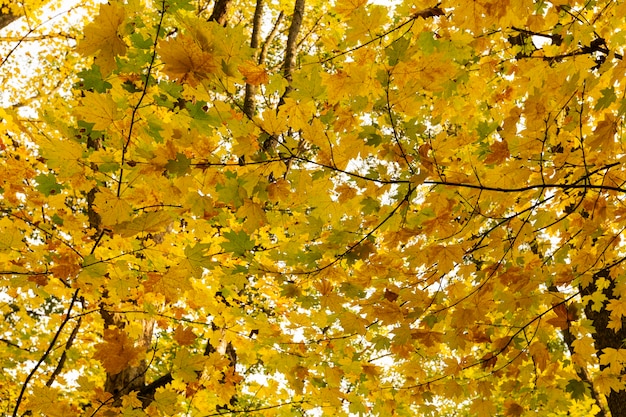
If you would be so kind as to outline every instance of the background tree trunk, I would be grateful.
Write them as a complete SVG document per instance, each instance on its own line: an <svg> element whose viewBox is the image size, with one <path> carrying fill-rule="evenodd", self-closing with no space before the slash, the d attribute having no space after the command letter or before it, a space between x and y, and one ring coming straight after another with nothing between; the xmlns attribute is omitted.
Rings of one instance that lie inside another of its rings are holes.
<svg viewBox="0 0 626 417"><path fill-rule="evenodd" d="M593 309L594 302L588 303L585 307L585 315L592 321L595 332L593 335L595 346L598 357L602 354L604 349L608 348L619 349L623 349L626 338L626 330L622 325L622 328L616 331L609 327L610 316L610 312L607 308L608 303L612 300L619 298L619 294L614 294L615 282L610 276L610 267L602 270L595 274L592 283L581 291L581 295L585 296L590 295L598 291L597 281L601 278L610 281L610 285L601 292L607 297L601 309L597 311ZM613 390L607 397L607 402L612 417L619 417L626 416L626 390L621 390L617 392ZM601 370L606 369L609 365L600 365ZM620 375L624 375L624 370Z"/></svg>

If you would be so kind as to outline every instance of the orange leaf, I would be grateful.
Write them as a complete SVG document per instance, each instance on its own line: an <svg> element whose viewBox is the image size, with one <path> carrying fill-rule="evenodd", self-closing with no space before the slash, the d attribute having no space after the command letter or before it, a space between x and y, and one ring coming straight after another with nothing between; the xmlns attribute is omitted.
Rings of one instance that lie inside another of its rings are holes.
<svg viewBox="0 0 626 417"><path fill-rule="evenodd" d="M510 153L508 147L508 143L504 140L498 141L492 144L490 148L491 153L486 157L484 163L487 164L498 164L503 162L510 157Z"/></svg>
<svg viewBox="0 0 626 417"><path fill-rule="evenodd" d="M104 329L104 342L96 345L95 349L94 358L101 361L106 371L111 374L117 374L133 363L135 363L140 359L141 348L134 347L133 342L126 333L118 329Z"/></svg>
<svg viewBox="0 0 626 417"><path fill-rule="evenodd" d="M188 327L184 327L180 324L175 330L174 334L174 338L178 344L182 346L191 345L195 341L196 337L192 329Z"/></svg>
<svg viewBox="0 0 626 417"><path fill-rule="evenodd" d="M524 408L518 404L509 400L508 400L506 401L505 402L505 416L510 417L520 417L524 412Z"/></svg>
<svg viewBox="0 0 626 417"><path fill-rule="evenodd" d="M238 68L242 75L244 76L246 83L257 86L269 82L269 77L263 65L259 65L250 60L244 62L244 64L239 66Z"/></svg>
<svg viewBox="0 0 626 417"><path fill-rule="evenodd" d="M275 182L268 185L267 190L268 188L268 194L270 201L276 202L279 201L283 201L289 197L290 193L290 185L289 181L281 178Z"/></svg>
<svg viewBox="0 0 626 417"><path fill-rule="evenodd" d="M182 83L186 81L193 87L212 73L216 72L217 67L211 54L202 50L199 44L195 42L193 38L185 35L179 35L174 39L170 39L160 45L159 52L161 58L165 65L163 70L166 74Z"/></svg>

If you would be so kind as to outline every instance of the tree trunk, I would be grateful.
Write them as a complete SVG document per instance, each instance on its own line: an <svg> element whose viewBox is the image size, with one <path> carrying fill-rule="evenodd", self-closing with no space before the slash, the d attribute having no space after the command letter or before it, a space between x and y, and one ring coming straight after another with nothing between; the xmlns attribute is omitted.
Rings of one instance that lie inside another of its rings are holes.
<svg viewBox="0 0 626 417"><path fill-rule="evenodd" d="M610 319L610 311L606 308L609 302L619 297L619 294L614 294L615 282L610 276L610 268L606 268L594 274L592 283L581 291L582 296L590 295L598 291L597 281L601 278L608 280L611 284L601 292L607 297L600 311L593 311L593 303L590 303L585 306L585 315L592 321L595 331L593 335L597 355L600 356L605 348L623 349L626 336L626 330L622 325L622 328L616 331L608 327ZM607 401L612 417L626 417L626 390L612 391L607 396ZM606 369L609 365L600 365L600 370ZM623 369L621 375L626 374Z"/></svg>
<svg viewBox="0 0 626 417"><path fill-rule="evenodd" d="M13 14L9 12L5 13L4 14L0 8L0 29L3 29L17 19L20 16L13 15Z"/></svg>
<svg viewBox="0 0 626 417"><path fill-rule="evenodd" d="M213 11L211 15L208 20L210 21L214 21L218 23L223 26L227 26L227 14L228 8L232 0L216 0Z"/></svg>

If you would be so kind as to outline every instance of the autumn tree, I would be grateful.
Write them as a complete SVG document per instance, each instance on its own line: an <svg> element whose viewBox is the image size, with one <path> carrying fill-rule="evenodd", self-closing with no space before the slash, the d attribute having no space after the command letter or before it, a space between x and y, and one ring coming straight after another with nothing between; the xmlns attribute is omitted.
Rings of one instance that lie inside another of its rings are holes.
<svg viewBox="0 0 626 417"><path fill-rule="evenodd" d="M0 0L2 104L0 111L0 364L0 404L4 416L330 415L626 416L626 245L626 175L624 150L626 2L619 0L483 0L403 1L392 6L351 1L111 0L106 4Z"/></svg>

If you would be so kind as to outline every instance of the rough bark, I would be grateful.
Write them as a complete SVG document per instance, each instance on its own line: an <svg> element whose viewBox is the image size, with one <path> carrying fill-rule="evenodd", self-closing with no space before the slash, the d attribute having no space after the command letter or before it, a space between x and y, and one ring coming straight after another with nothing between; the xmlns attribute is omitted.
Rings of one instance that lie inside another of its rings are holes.
<svg viewBox="0 0 626 417"><path fill-rule="evenodd" d="M213 11L211 15L208 20L210 21L214 21L218 23L223 26L227 26L227 16L228 8L232 0L216 0Z"/></svg>
<svg viewBox="0 0 626 417"><path fill-rule="evenodd" d="M280 99L277 107L277 111L285 102L285 98L293 89L291 86L292 74L296 64L297 48L297 39L301 29L305 6L305 0L295 0L294 8L289 29L287 41L285 49L285 56L282 68L284 78L288 81L288 85ZM274 151L278 143L278 138L271 136L263 142L263 149L266 151Z"/></svg>
<svg viewBox="0 0 626 417"><path fill-rule="evenodd" d="M305 6L305 0L295 0L294 10L288 36L285 52L285 57L282 68L283 75L288 81L292 81L292 74L296 64L297 48L297 39L301 29ZM284 97L293 89L289 84L283 96Z"/></svg>
<svg viewBox="0 0 626 417"><path fill-rule="evenodd" d="M264 0L257 0L256 2L255 11L253 19L253 27L250 45L256 56L260 41L260 34L264 4ZM253 118L255 106L255 96L257 92L257 86L249 84L246 84L245 95L243 109L244 114L251 119ZM259 62L260 65L263 62Z"/></svg>

